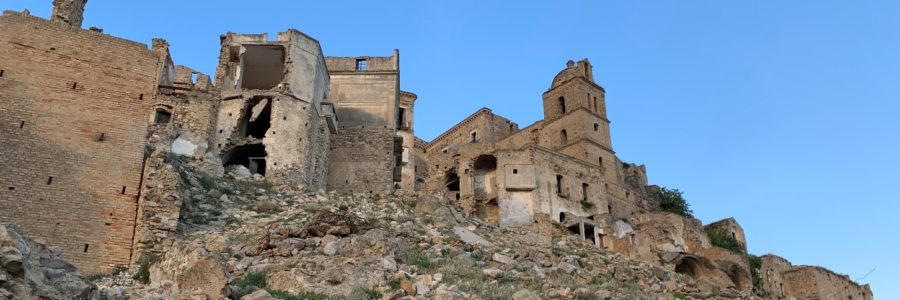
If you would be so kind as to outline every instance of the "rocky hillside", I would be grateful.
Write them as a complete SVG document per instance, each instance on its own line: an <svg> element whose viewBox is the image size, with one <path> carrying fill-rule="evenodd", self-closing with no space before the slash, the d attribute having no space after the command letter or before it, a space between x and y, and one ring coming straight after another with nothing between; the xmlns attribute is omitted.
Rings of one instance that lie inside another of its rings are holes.
<svg viewBox="0 0 900 300"><path fill-rule="evenodd" d="M465 216L435 195L396 195L392 196L300 193L271 185L258 176L249 176L240 169L229 170L224 177L215 177L175 159L169 170L181 178L178 187L158 185L183 202L176 239L156 255L146 255L132 268L121 267L108 274L92 274L87 281L70 265L58 259L52 250L21 237L13 231L0 232L3 255L0 261L0 299L271 299L707 299L751 299L755 297L732 289L703 290L690 278L654 265L631 260L619 254L601 249L570 235L567 230L548 225L548 234L537 235L531 230L506 230Z"/></svg>

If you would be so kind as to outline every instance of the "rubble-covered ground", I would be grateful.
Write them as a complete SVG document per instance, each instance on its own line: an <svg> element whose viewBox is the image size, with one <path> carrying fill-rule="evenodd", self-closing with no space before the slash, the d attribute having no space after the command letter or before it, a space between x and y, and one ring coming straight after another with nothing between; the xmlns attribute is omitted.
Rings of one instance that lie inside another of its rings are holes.
<svg viewBox="0 0 900 300"><path fill-rule="evenodd" d="M538 235L527 229L510 230L496 227L466 216L436 195L392 195L300 193L271 185L259 176L250 176L240 169L229 169L222 178L194 169L188 164L174 164L181 175L182 187L178 194L183 201L177 241L162 254L146 256L139 264L130 268L117 268L112 274L91 274L92 294L81 299L493 299L752 299L733 290L699 291L688 278L660 267L635 261L586 243L557 227L553 235ZM0 299L16 299L11 292L0 289ZM0 288L10 280L0 273Z"/></svg>
<svg viewBox="0 0 900 300"><path fill-rule="evenodd" d="M307 194L278 189L257 176L247 176L241 169L229 170L222 179L181 165L182 177L187 187L180 193L184 202L179 227L180 240L162 256L149 258L141 265L108 277L94 280L105 294L136 299L215 298L252 299L440 299L529 299L563 298L588 299L659 299L724 297L741 298L737 292L704 293L694 288L689 279L659 267L634 261L616 253L605 251L569 235L561 229L551 237L538 235L526 229L506 230L467 217L434 195Z"/></svg>

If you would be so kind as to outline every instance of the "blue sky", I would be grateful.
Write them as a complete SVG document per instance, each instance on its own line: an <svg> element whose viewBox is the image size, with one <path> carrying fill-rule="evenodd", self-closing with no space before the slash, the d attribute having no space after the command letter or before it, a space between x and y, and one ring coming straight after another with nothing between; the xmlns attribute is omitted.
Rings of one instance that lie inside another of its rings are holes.
<svg viewBox="0 0 900 300"><path fill-rule="evenodd" d="M877 299L900 299L900 217L900 183L900 1L517 1L515 5L500 1L368 2L336 1L126 1L90 0L84 25L102 27L106 33L146 43L155 36L169 40L175 61L213 75L219 52L219 35L229 31L244 33L278 32L293 27L319 39L327 56L369 55L388 56L395 47L401 52L401 88L419 94L415 112L417 136L429 140L484 105L524 126L542 118L540 96L568 59L590 58L597 83L605 87L614 148L623 160L646 164L651 182L683 190L697 217L707 223L732 215L744 226L752 254L776 253L796 263L821 265L856 279L874 271L860 282L872 284ZM51 0L5 0L0 9L29 10L36 16L49 17Z"/></svg>

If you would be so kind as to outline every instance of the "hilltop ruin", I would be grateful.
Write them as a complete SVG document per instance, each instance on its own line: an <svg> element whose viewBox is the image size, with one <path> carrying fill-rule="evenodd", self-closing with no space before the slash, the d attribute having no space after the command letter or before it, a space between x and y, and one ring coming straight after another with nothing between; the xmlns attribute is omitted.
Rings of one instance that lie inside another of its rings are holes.
<svg viewBox="0 0 900 300"><path fill-rule="evenodd" d="M81 27L86 0L55 0L51 21L20 12L5 11L0 19L0 139L0 184L0 222L20 224L24 232L62 250L60 255L86 273L105 272L118 265L132 265L148 254L161 254L177 240L182 201L165 190L179 184L177 176L166 175L167 163L176 155L204 162L207 172L220 175L235 169L285 188L303 192L383 195L433 193L488 226L531 230L534 234L550 234L556 226L598 248L681 273L707 285L749 292L754 289L753 273L758 269L761 282L756 292L767 297L807 299L872 299L870 288L820 267L796 266L774 255L762 255L762 266L754 267L746 254L747 244L742 227L732 217L704 226L699 220L662 211L652 194L658 187L648 184L646 166L620 161L613 149L604 88L594 81L593 66L588 60L568 61L541 96L544 119L523 127L483 107L428 143L415 136L413 112L418 95L400 89L400 51L384 56L328 57L322 52L319 41L293 28L277 35L227 33L221 36L219 63L214 78L173 62L167 41L155 38L149 46ZM737 252L712 245L707 230L726 233L741 246Z"/></svg>

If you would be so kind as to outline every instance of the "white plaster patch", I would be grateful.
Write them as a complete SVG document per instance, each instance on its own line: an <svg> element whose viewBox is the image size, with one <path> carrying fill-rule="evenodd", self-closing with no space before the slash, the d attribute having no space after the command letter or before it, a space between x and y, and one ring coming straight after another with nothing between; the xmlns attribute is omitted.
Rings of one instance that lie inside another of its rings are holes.
<svg viewBox="0 0 900 300"><path fill-rule="evenodd" d="M184 155L189 156L193 156L198 147L197 145L183 138L179 137L172 144L171 148L171 152L177 155Z"/></svg>

